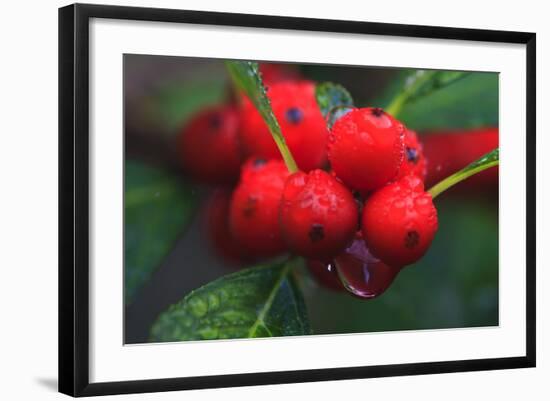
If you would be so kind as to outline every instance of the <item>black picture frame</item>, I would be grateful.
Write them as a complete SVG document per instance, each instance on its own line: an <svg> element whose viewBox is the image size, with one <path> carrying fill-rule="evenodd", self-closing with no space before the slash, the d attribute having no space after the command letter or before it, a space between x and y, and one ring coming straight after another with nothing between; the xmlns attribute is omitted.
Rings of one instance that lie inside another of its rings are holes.
<svg viewBox="0 0 550 401"><path fill-rule="evenodd" d="M534 367L536 362L535 274L536 220L535 190L536 58L536 33L424 26L257 15L98 5L74 4L59 9L59 391L72 396L84 396L210 388L365 378ZM249 27L378 35L525 44L527 76L526 89L527 120L526 133L527 168L526 263L526 355L520 357L420 363L243 374L95 383L89 382L89 265L89 141L88 97L89 93L89 22L91 18L171 22L212 25Z"/></svg>

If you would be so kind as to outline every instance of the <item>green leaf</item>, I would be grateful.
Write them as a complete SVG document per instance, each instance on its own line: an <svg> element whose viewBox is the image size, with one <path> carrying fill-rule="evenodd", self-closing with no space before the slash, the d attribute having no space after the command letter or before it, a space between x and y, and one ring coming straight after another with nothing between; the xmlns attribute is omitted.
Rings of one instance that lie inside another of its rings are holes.
<svg viewBox="0 0 550 401"><path fill-rule="evenodd" d="M412 102L407 103L398 114L398 118L411 128L418 131L449 129L471 129L486 126L498 126L499 118L499 79L497 73L477 72L471 72L455 81L443 90L437 90L417 98ZM372 100L369 104L381 106L391 103L399 94L402 90L408 77L414 74L415 70L407 70L398 74L382 95Z"/></svg>
<svg viewBox="0 0 550 401"><path fill-rule="evenodd" d="M280 133L280 128L277 120L274 115L264 86L260 75L258 63L247 61L226 61L226 67L233 81L237 88L244 92L262 116L270 130Z"/></svg>
<svg viewBox="0 0 550 401"><path fill-rule="evenodd" d="M343 86L329 82L325 82L323 83L317 84L315 93L317 102L324 117L335 107L353 107L353 100L350 94Z"/></svg>
<svg viewBox="0 0 550 401"><path fill-rule="evenodd" d="M160 315L151 330L151 340L156 341L174 341L285 336L311 334L304 301L292 275L293 264L288 262L276 265L255 267L222 277L193 291Z"/></svg>
<svg viewBox="0 0 550 401"><path fill-rule="evenodd" d="M421 84L417 86L417 89L410 94L408 101L412 103L422 97L429 95L437 90L441 89L465 77L469 74L468 72L454 71L422 71L427 78L423 79L417 75L423 70L421 70L407 82L410 87L416 86L414 81L421 81Z"/></svg>
<svg viewBox="0 0 550 401"><path fill-rule="evenodd" d="M455 82L467 76L469 72L430 70L416 70L408 75L398 95L394 97L390 104L386 107L386 111L396 117L404 106L430 94Z"/></svg>
<svg viewBox="0 0 550 401"><path fill-rule="evenodd" d="M315 93L317 102L323 115L327 121L330 128L336 119L343 115L349 108L353 107L353 100L350 94L343 86L329 82L317 84Z"/></svg>
<svg viewBox="0 0 550 401"><path fill-rule="evenodd" d="M457 172L447 177L443 180L435 185L428 191L432 196L434 198L447 189L456 184L474 175L487 169L499 165L499 148L496 149L488 153Z"/></svg>
<svg viewBox="0 0 550 401"><path fill-rule="evenodd" d="M133 161L127 161L125 167L125 194L124 199L125 213L124 217L125 229L124 241L125 245L125 300L127 304L131 302L139 289L146 283L154 271L170 251L186 225L190 220L196 203L192 189L177 176L149 166Z"/></svg>
<svg viewBox="0 0 550 401"><path fill-rule="evenodd" d="M226 61L225 64L234 84L239 90L243 91L261 115L269 130L291 174L299 170L287 146L278 122L274 114L259 72L259 67L257 63L248 61Z"/></svg>
<svg viewBox="0 0 550 401"><path fill-rule="evenodd" d="M497 148L492 151L486 154L477 160L473 162L466 167L462 170L462 174L471 174L471 172L476 171L476 172L482 169L486 169L499 163L499 148Z"/></svg>

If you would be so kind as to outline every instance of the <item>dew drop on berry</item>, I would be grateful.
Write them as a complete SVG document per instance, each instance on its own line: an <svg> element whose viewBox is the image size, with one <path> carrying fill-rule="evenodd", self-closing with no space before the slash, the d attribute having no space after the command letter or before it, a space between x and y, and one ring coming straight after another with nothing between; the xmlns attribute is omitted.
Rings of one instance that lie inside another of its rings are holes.
<svg viewBox="0 0 550 401"><path fill-rule="evenodd" d="M367 248L363 240L358 238L340 255L334 261L334 265L339 278L346 290L358 297L365 299L371 299L380 295L386 291L392 283L401 269L388 266L372 255Z"/></svg>
<svg viewBox="0 0 550 401"><path fill-rule="evenodd" d="M329 199L327 197L323 196L322 196L318 198L318 202L320 206L326 207L330 207L331 204Z"/></svg>
<svg viewBox="0 0 550 401"><path fill-rule="evenodd" d="M321 196L325 194L326 192L324 188L325 187L318 186L314 189L314 193L319 196Z"/></svg>
<svg viewBox="0 0 550 401"><path fill-rule="evenodd" d="M425 206L430 204L430 199L427 197L423 197L417 197L415 200L416 207L417 206Z"/></svg>
<svg viewBox="0 0 550 401"><path fill-rule="evenodd" d="M400 199L395 201L394 200L393 207L398 208L404 208L405 206L405 202L402 200Z"/></svg>
<svg viewBox="0 0 550 401"><path fill-rule="evenodd" d="M344 288L341 283L338 277L333 264L311 260L307 260L307 265L308 269L317 283L321 284L324 287L330 289L334 291L344 291Z"/></svg>

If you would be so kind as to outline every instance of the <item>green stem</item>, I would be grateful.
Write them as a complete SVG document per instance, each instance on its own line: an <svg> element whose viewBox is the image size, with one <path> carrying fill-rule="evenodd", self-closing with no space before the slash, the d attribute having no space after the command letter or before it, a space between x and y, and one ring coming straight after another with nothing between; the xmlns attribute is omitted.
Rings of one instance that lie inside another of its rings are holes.
<svg viewBox="0 0 550 401"><path fill-rule="evenodd" d="M433 199L449 188L466 179L487 169L499 165L499 152L498 148L493 151L485 155L481 158L455 173L449 176L438 183L428 190Z"/></svg>
<svg viewBox="0 0 550 401"><path fill-rule="evenodd" d="M291 174L298 172L299 170L295 161L293 157L279 128L278 132L270 129L270 132L282 156L284 162L287 168Z"/></svg>
<svg viewBox="0 0 550 401"><path fill-rule="evenodd" d="M400 95L396 96L392 101L384 110L391 115L395 117L397 117L398 114L401 110L407 99L404 92L401 92Z"/></svg>
<svg viewBox="0 0 550 401"><path fill-rule="evenodd" d="M426 73L426 71L421 70L416 72L416 74L422 74L421 76L417 76L410 85L409 85L395 97L392 100L384 110L388 113L395 117L400 113L403 107L408 101L415 92L420 87L427 81L430 79L430 74Z"/></svg>

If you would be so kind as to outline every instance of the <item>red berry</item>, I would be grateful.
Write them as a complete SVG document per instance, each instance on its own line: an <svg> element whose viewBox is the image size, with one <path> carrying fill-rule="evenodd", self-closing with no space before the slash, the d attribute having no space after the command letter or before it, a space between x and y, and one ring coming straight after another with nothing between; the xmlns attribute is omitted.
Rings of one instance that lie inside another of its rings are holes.
<svg viewBox="0 0 550 401"><path fill-rule="evenodd" d="M362 224L362 232L368 247L372 253L388 265L399 267L414 263L424 255L430 245L438 227L437 211L433 204L431 195L424 191L424 186L421 178L409 174L400 180L390 184L374 193L366 202L363 209Z"/></svg>
<svg viewBox="0 0 550 401"><path fill-rule="evenodd" d="M405 128L404 135L404 144L405 148L403 160L399 169L397 180L409 174L414 174L423 180L425 179L427 170L426 165L426 159L424 156L422 143L418 140L417 134L413 131Z"/></svg>
<svg viewBox="0 0 550 401"><path fill-rule="evenodd" d="M466 166L499 146L499 128L493 128L483 128L465 131L440 132L423 135L424 153L429 160L426 185L431 186ZM472 190L489 189L495 190L498 185L498 168L492 168L473 176L450 189L451 191L470 190L467 192L472 194Z"/></svg>
<svg viewBox="0 0 550 401"><path fill-rule="evenodd" d="M278 121L283 135L290 150L300 169L307 171L321 167L326 161L327 130L325 122L315 98L315 84L308 81L293 82L287 81L273 84L268 87L267 95L270 100L274 114ZM263 119L252 103L247 98L243 96L242 113L242 127L241 138L244 150L248 155L262 157L267 159L280 158L280 153Z"/></svg>
<svg viewBox="0 0 550 401"><path fill-rule="evenodd" d="M401 269L387 265L374 256L368 249L362 237L358 235L351 245L341 254L334 261L334 265L344 287L353 294L361 298L371 299L377 297L387 290Z"/></svg>
<svg viewBox="0 0 550 401"><path fill-rule="evenodd" d="M348 186L361 191L378 189L396 177L404 155L403 125L379 108L364 108L352 110L337 120L332 127L329 140L328 155L332 168L337 176Z"/></svg>
<svg viewBox="0 0 550 401"><path fill-rule="evenodd" d="M213 184L222 184L235 182L239 175L241 160L238 138L239 124L238 112L232 106L215 106L200 112L187 123L181 132L179 137L178 146L184 167L191 176L198 180Z"/></svg>
<svg viewBox="0 0 550 401"><path fill-rule="evenodd" d="M266 161L262 159L251 159L243 165L240 181L233 193L229 213L229 222L232 235L245 251L256 257L269 257L277 255L285 249L280 233L279 222L279 209L285 181L289 174L284 162L277 160Z"/></svg>
<svg viewBox="0 0 550 401"><path fill-rule="evenodd" d="M318 261L314 260L308 260L307 265L308 269L317 282L326 288L336 291L341 291L345 289L338 277L334 269L333 265Z"/></svg>
<svg viewBox="0 0 550 401"><path fill-rule="evenodd" d="M323 260L330 260L344 249L353 238L358 224L358 206L351 192L342 184L328 173L321 170L314 170L309 173L298 172L289 177L286 183L282 198L280 214L281 231L285 242L289 249L302 256Z"/></svg>
<svg viewBox="0 0 550 401"><path fill-rule="evenodd" d="M229 209L231 196L231 192L227 190L216 190L208 202L206 217L207 235L217 255L227 262L234 264L238 264L248 259L239 245L234 238L229 228Z"/></svg>
<svg viewBox="0 0 550 401"><path fill-rule="evenodd" d="M271 63L259 63L259 69L261 74L262 80L265 85L268 85L279 82L292 80L296 80L300 79L300 75L298 71L295 66L289 64Z"/></svg>

